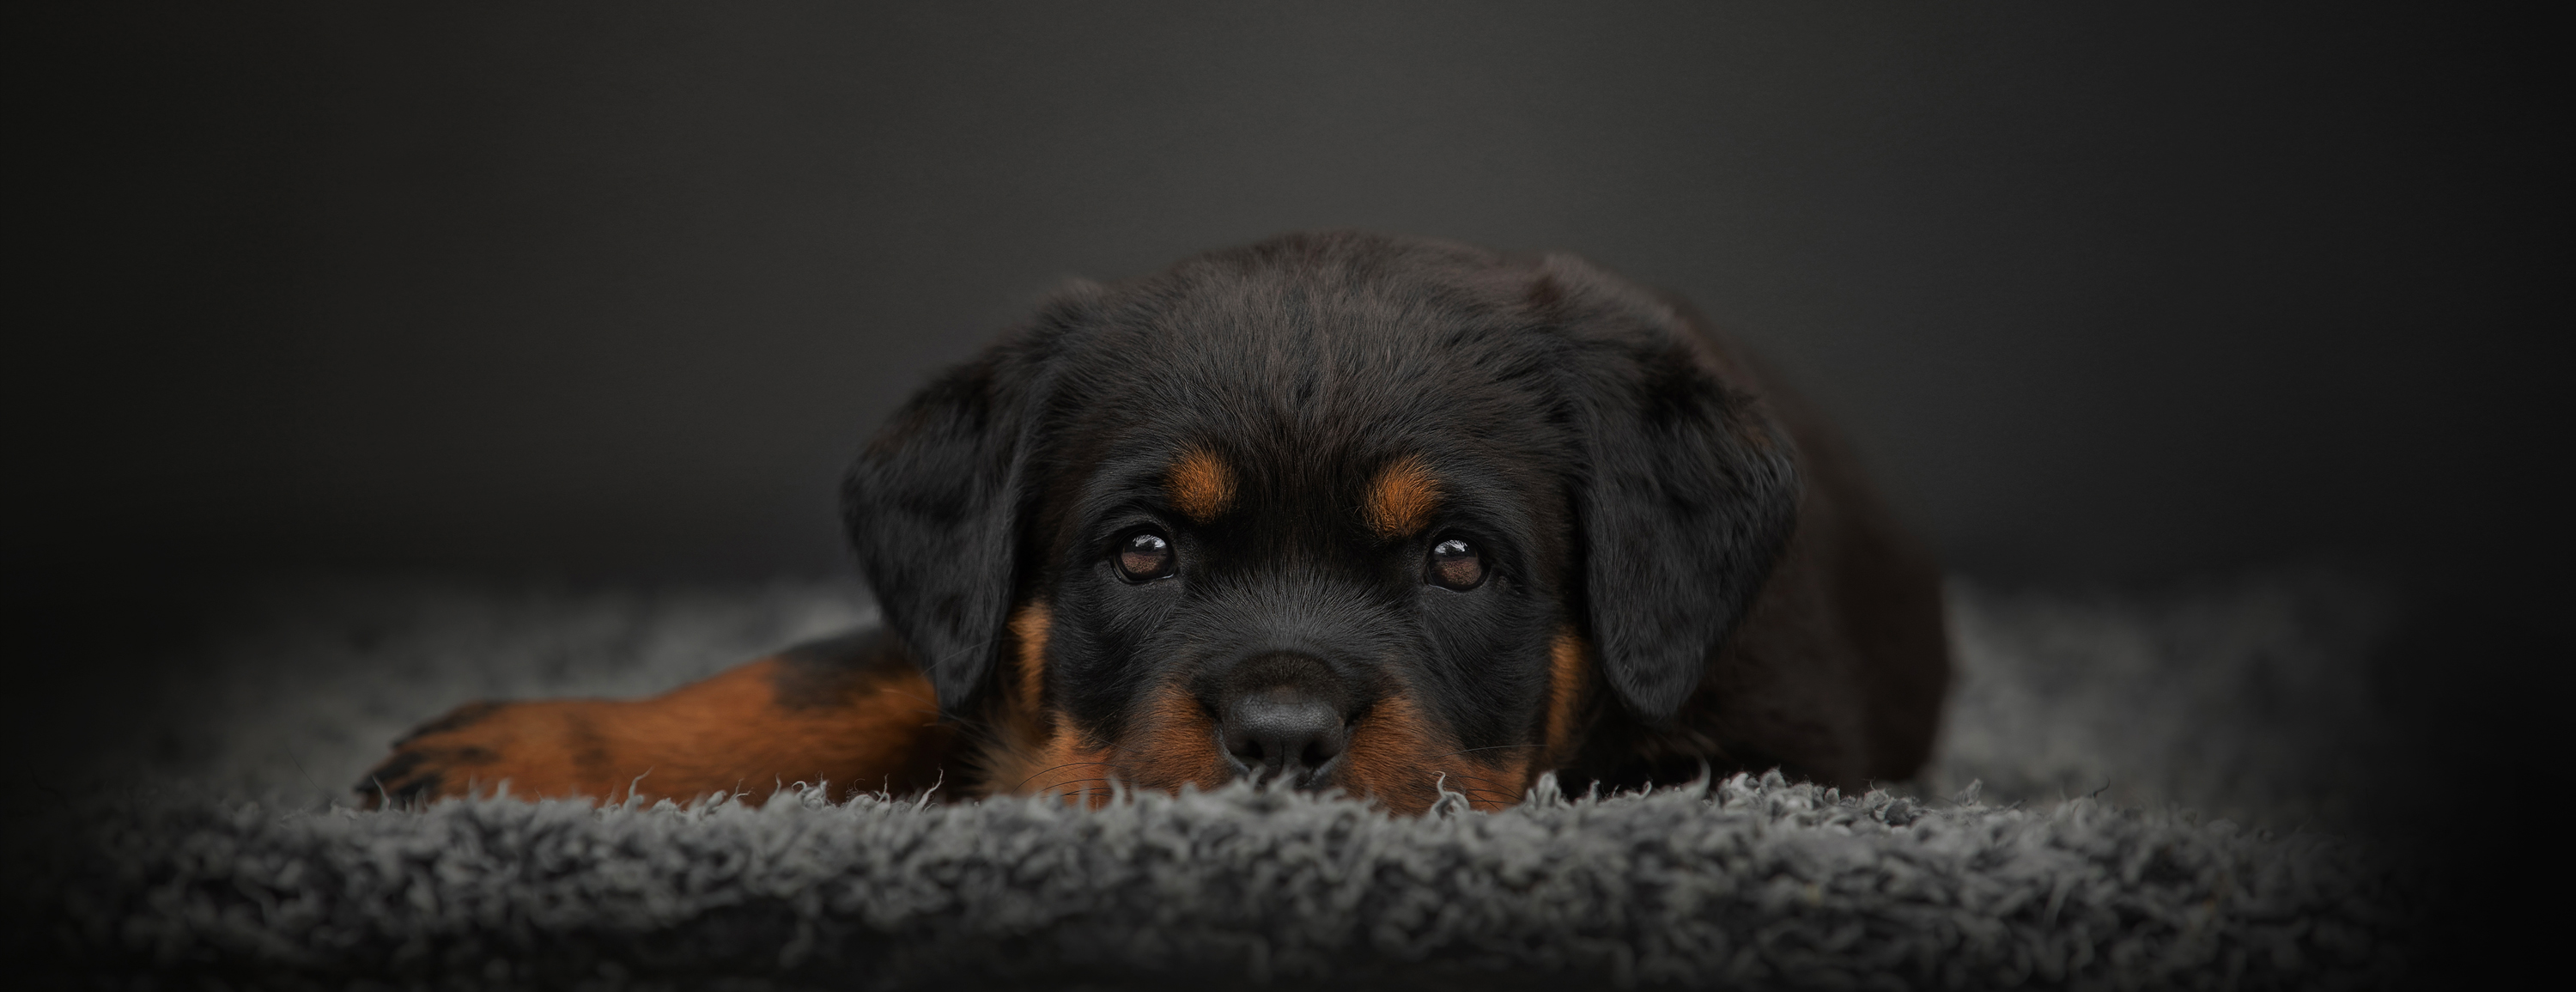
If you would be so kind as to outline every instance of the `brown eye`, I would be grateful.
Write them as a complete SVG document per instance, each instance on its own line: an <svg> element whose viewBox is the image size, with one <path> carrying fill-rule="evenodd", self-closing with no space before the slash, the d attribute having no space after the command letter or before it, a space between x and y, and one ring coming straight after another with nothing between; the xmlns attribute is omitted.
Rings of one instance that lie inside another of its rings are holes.
<svg viewBox="0 0 2576 992"><path fill-rule="evenodd" d="M1132 582L1142 582L1168 577L1174 574L1176 557L1167 539L1162 534L1150 532L1137 533L1123 540L1115 558L1116 564L1123 577Z"/></svg>
<svg viewBox="0 0 2576 992"><path fill-rule="evenodd" d="M1473 545L1461 539L1449 538L1436 543L1430 552L1426 582L1453 590L1463 591L1479 586L1485 577L1485 569L1480 555Z"/></svg>

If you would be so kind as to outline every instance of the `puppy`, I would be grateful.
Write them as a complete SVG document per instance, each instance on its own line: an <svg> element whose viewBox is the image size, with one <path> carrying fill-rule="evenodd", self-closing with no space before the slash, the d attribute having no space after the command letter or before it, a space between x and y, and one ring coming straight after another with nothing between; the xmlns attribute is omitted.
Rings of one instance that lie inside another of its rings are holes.
<svg viewBox="0 0 2576 992"><path fill-rule="evenodd" d="M416 730L358 788L371 803L485 792L612 799L766 794L782 783L827 784L836 797L867 791L1108 796L1114 784L1165 791L1249 778L1367 797L1396 812L1421 812L1448 789L1484 809L1516 803L1546 771L1575 791L1683 782L1710 771L1771 769L1845 787L1912 776L1931 748L1949 670L1937 569L1896 526L1839 442L1788 393L1680 302L1565 256L1519 257L1437 242L1342 232L1294 235L1192 258L1156 276L1064 290L1022 327L914 396L858 457L842 490L847 532L885 616L884 626L789 650L647 700L472 703Z"/></svg>

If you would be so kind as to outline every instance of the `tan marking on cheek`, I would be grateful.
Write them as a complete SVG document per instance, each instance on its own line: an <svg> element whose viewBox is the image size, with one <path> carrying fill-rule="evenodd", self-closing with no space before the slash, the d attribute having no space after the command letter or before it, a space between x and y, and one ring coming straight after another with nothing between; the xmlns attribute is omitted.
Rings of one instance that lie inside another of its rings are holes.
<svg viewBox="0 0 2576 992"><path fill-rule="evenodd" d="M1235 479L1229 467L1213 453L1203 448L1194 448L1184 454L1173 465L1167 480L1167 490L1173 505L1194 522L1206 524L1230 508L1236 492Z"/></svg>
<svg viewBox="0 0 2576 992"><path fill-rule="evenodd" d="M1097 807L1113 796L1113 783L1174 793L1187 784L1211 789L1229 778L1217 748L1214 724L1197 702L1177 686L1166 686L1137 714L1125 739L1112 746L1097 745L1067 722L1061 721L1043 744L995 765L992 792L1010 794L1052 794Z"/></svg>
<svg viewBox="0 0 2576 992"><path fill-rule="evenodd" d="M984 794L1015 794L1030 790L1030 779L1044 776L1045 770L1055 763L1056 741L1065 729L1062 722L1044 708L1046 649L1051 626L1051 610L1044 600L1032 600L1015 611L1006 625L1011 636L1013 669L1003 683L1001 698L985 710L988 729L973 763L982 770L981 780L972 791Z"/></svg>
<svg viewBox="0 0 2576 992"><path fill-rule="evenodd" d="M1442 495L1441 484L1418 455L1408 455L1387 466L1370 485L1362 509L1365 523L1381 540L1412 536L1426 526Z"/></svg>
<svg viewBox="0 0 2576 992"><path fill-rule="evenodd" d="M1071 797L1095 792L1094 804L1107 795L1111 750L1096 745L1067 721L1057 721L1051 731L989 747L982 756L985 774L983 795L1024 795L1063 794Z"/></svg>
<svg viewBox="0 0 2576 992"><path fill-rule="evenodd" d="M1411 699L1398 694L1378 701L1355 727L1337 779L1353 792L1376 800L1399 815L1419 815L1437 801L1441 789L1465 794L1474 809L1493 810L1516 804L1524 793L1529 765L1528 748L1503 748L1480 752L1465 751L1447 734L1435 729Z"/></svg>
<svg viewBox="0 0 2576 992"><path fill-rule="evenodd" d="M1214 789L1232 777L1219 747L1215 722L1197 700L1178 685L1164 685L1146 710L1120 750L1127 759L1124 779L1143 787L1175 792L1185 784Z"/></svg>
<svg viewBox="0 0 2576 992"><path fill-rule="evenodd" d="M1093 746L1069 725L1059 725L1044 751L1043 766L1025 781L1019 792L1058 795L1069 803L1082 803L1096 808L1106 803L1113 794L1114 755L1110 749Z"/></svg>
<svg viewBox="0 0 2576 992"><path fill-rule="evenodd" d="M1549 697L1543 730L1545 749L1544 759L1532 773L1563 767L1572 760L1580 746L1578 720L1581 714L1590 666L1588 645L1569 629L1560 631L1552 641L1549 675Z"/></svg>
<svg viewBox="0 0 2576 992"><path fill-rule="evenodd" d="M1051 621L1051 611L1044 600L1034 600L1017 612L1008 623L1017 643L1017 704L1034 711L1042 705L1046 668L1046 650Z"/></svg>
<svg viewBox="0 0 2576 992"><path fill-rule="evenodd" d="M1018 668L1009 699L994 719L996 741L983 751L984 794L1061 795L1068 801L1098 806L1113 796L1112 782L1172 792L1187 783L1210 788L1227 780L1220 754L1216 751L1214 725L1198 704L1176 685L1162 688L1131 724L1127 740L1107 745L1043 706L1045 646L1052 616L1046 603L1037 600L1015 613L1009 625L1016 640Z"/></svg>

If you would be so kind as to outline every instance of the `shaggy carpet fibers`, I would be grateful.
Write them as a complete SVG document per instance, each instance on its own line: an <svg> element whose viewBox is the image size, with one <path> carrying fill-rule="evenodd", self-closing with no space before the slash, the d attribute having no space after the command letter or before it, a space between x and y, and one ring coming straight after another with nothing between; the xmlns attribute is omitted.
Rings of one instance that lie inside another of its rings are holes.
<svg viewBox="0 0 2576 992"><path fill-rule="evenodd" d="M1396 820L1350 800L1251 791L1129 796L1096 811L1028 798L952 804L901 796L614 807L485 799L388 813L350 810L344 790L407 725L474 697L654 692L780 645L872 619L859 592L832 584L650 591L496 590L413 583L302 583L232 596L223 634L97 713L63 715L89 732L80 782L31 782L57 798L13 809L14 940L65 978L131 987L523 987L824 988L1138 986L1184 979L1349 986L1685 985L1760 988L2375 988L2403 980L2417 916L2405 877L2370 842L2388 808L2367 680L2351 676L2378 636L2384 603L2366 587L2312 575L2264 578L2162 600L2009 596L1953 587L1961 671L1938 761L1920 780L1852 796L1760 775L1688 783L1645 795L1566 797L1547 786L1516 809L1481 814L1452 799L1428 816Z"/></svg>

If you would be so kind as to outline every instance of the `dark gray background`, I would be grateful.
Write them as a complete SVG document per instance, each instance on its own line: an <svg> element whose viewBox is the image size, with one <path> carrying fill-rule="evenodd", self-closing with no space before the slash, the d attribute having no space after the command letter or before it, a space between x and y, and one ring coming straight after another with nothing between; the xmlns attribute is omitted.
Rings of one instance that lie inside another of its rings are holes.
<svg viewBox="0 0 2576 992"><path fill-rule="evenodd" d="M28 206L53 221L34 262L47 322L18 337L14 559L42 585L92 573L176 575L312 568L583 576L735 577L844 570L832 500L838 467L908 389L975 348L1064 276L1116 277L1288 229L1348 224L1519 249L1566 249L1683 293L1783 365L1845 423L1900 505L1956 568L2003 583L2139 584L2316 559L2428 575L2523 560L2542 531L2542 467L2564 454L2546 399L2562 369L2531 350L2565 281L2562 195L2540 141L2566 124L2527 54L2542 27L2454 11L2082 5L1167 4L601 5L121 7L33 35L64 58L21 78L37 140L19 152L55 172Z"/></svg>

